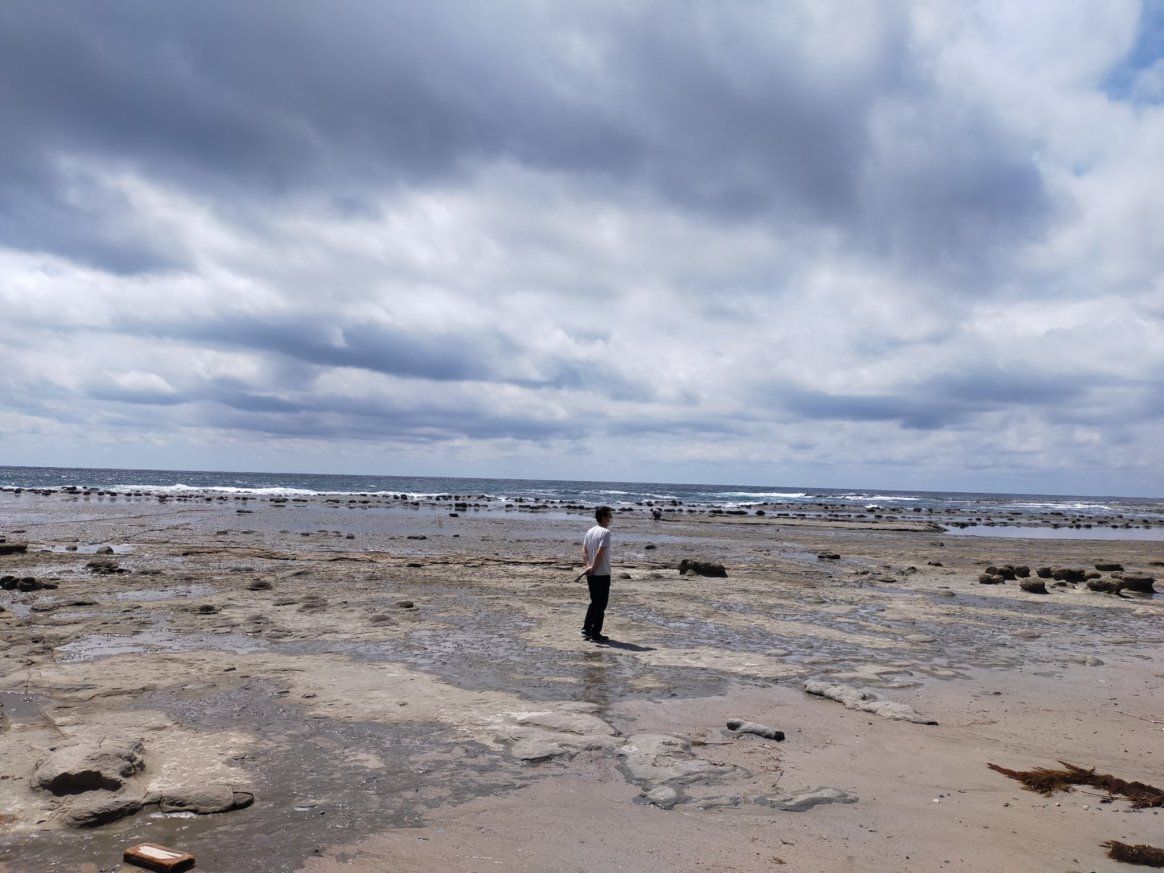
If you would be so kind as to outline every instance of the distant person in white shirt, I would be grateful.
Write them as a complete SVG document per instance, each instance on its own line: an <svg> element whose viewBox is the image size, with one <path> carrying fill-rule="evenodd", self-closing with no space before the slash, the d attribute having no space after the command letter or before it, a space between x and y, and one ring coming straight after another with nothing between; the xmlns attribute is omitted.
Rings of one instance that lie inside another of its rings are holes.
<svg viewBox="0 0 1164 873"><path fill-rule="evenodd" d="M583 543L584 568L589 590L590 600L581 633L584 640L596 642L606 642L609 638L601 633L608 599L611 579L610 549L611 535L609 528L613 517L612 508L600 505L595 512L596 524L586 532Z"/></svg>

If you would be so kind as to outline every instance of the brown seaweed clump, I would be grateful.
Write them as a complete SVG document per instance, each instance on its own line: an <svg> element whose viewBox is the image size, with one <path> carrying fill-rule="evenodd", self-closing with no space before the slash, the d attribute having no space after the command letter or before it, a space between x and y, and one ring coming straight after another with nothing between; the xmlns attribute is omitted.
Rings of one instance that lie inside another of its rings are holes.
<svg viewBox="0 0 1164 873"><path fill-rule="evenodd" d="M988 766L993 770L1021 782L1029 790L1048 795L1057 790L1068 791L1074 785L1088 785L1105 791L1112 795L1121 795L1131 801L1133 808L1164 807L1164 791L1148 784L1136 781L1129 782L1109 774L1096 773L1095 768L1087 769L1060 760L1065 769L1036 768L1030 771L1016 771L988 762Z"/></svg>
<svg viewBox="0 0 1164 873"><path fill-rule="evenodd" d="M1143 844L1131 845L1114 840L1110 840L1100 845L1108 849L1108 856L1115 860L1127 863L1158 868L1164 868L1164 849Z"/></svg>

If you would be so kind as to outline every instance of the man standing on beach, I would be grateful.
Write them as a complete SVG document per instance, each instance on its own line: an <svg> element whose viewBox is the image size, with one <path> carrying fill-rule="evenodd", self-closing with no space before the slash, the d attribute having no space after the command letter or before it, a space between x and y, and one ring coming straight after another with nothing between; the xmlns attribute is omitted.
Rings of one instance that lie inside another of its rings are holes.
<svg viewBox="0 0 1164 873"><path fill-rule="evenodd" d="M610 553L612 511L610 507L600 505L595 512L596 524L586 532L583 543L583 553L590 600L582 629L582 638L587 641L606 642L609 638L601 633L609 594L611 576Z"/></svg>

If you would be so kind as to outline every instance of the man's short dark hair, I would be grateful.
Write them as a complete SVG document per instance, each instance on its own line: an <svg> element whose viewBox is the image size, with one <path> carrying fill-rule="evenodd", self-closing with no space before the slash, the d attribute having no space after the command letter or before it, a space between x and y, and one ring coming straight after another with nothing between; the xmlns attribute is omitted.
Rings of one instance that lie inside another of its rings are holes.
<svg viewBox="0 0 1164 873"><path fill-rule="evenodd" d="M613 510L608 506L603 505L596 508L595 513L595 517L596 521L601 522L605 518L612 518L613 514Z"/></svg>

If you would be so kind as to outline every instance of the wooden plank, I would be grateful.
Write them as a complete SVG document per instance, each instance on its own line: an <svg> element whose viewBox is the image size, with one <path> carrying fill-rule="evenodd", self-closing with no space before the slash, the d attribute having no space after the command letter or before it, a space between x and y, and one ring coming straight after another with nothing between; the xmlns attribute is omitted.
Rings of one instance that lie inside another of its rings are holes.
<svg viewBox="0 0 1164 873"><path fill-rule="evenodd" d="M195 860L194 855L151 843L141 843L126 849L123 855L123 860L129 863L162 873L180 873L195 867Z"/></svg>

